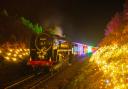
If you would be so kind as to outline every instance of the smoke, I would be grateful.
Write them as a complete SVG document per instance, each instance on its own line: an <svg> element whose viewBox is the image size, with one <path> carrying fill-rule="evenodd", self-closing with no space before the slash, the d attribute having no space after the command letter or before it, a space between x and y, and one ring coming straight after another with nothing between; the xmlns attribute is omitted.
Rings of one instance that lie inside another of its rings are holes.
<svg viewBox="0 0 128 89"><path fill-rule="evenodd" d="M55 26L49 29L49 31L53 34L63 37L63 32L61 27L59 26Z"/></svg>
<svg viewBox="0 0 128 89"><path fill-rule="evenodd" d="M56 27L55 34L56 34L62 37L63 35L64 37L63 32L63 31L61 27Z"/></svg>
<svg viewBox="0 0 128 89"><path fill-rule="evenodd" d="M63 33L61 25L62 25L63 21L63 16L60 15L60 13L53 13L52 16L49 16L44 19L44 21L43 25L45 29L46 30L53 34L63 37Z"/></svg>

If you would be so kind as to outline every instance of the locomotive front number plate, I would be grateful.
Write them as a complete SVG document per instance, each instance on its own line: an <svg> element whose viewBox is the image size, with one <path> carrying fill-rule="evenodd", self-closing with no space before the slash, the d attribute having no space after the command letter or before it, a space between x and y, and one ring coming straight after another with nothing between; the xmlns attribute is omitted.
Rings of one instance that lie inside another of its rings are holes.
<svg viewBox="0 0 128 89"><path fill-rule="evenodd" d="M45 33L41 33L43 34L39 34L36 38L35 43L36 47L38 50L42 50L43 48L44 51L48 51L51 47L53 44L53 38L47 34Z"/></svg>

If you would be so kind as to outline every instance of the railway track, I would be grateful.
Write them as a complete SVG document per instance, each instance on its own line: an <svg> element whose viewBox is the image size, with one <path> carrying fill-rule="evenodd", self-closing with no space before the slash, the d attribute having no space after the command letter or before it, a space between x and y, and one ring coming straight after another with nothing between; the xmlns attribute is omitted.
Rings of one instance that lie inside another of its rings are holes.
<svg viewBox="0 0 128 89"><path fill-rule="evenodd" d="M39 85L44 83L54 77L58 72L54 72L56 73L51 73L50 75L46 75L45 77L41 79L28 89L34 89Z"/></svg>
<svg viewBox="0 0 128 89"><path fill-rule="evenodd" d="M30 76L26 78L11 85L4 88L5 89L33 89L41 83L45 82L49 80L57 74L59 72L55 71L57 72L50 72L46 74L39 73L36 75L30 75Z"/></svg>
<svg viewBox="0 0 128 89"><path fill-rule="evenodd" d="M34 77L36 76L34 75L29 75L29 76L21 80L9 85L10 86L7 86L3 89L10 89L15 87L25 82L26 81L27 81L33 78Z"/></svg>
<svg viewBox="0 0 128 89"><path fill-rule="evenodd" d="M2 89L35 89L38 85L43 84L44 84L49 80L59 73L63 71L63 68L64 70L67 66L67 64L66 64L62 66L57 70L51 72L45 73L42 72L41 74L41 72L36 74L29 75L29 76L21 80L9 85L10 86L6 86L5 88Z"/></svg>
<svg viewBox="0 0 128 89"><path fill-rule="evenodd" d="M40 84L44 84L44 83L52 78L60 72L64 71L62 70L66 68L66 65L61 66L59 69L58 69L54 71L46 73L45 74L40 72L41 73L33 74L23 79L8 86L3 89L35 89L35 87L36 87Z"/></svg>

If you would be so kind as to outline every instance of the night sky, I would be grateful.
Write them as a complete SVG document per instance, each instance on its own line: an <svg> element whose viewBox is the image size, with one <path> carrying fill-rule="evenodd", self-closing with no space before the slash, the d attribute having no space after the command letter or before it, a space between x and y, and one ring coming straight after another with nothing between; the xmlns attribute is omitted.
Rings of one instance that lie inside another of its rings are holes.
<svg viewBox="0 0 128 89"><path fill-rule="evenodd" d="M61 27L65 35L74 41L79 42L83 42L90 45L96 45L104 36L104 29L105 29L108 22L109 22L116 12L119 12L123 10L124 0L0 0L0 9L5 9L12 15L24 16L24 17L28 18L34 22L36 22L42 25L43 26L52 25L56 25Z"/></svg>

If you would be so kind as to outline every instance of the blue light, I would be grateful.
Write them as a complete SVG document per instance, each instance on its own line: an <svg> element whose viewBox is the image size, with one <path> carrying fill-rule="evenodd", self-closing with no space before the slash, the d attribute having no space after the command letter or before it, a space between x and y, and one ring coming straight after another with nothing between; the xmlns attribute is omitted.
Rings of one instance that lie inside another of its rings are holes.
<svg viewBox="0 0 128 89"><path fill-rule="evenodd" d="M92 51L92 46L88 46L88 53L91 53Z"/></svg>

